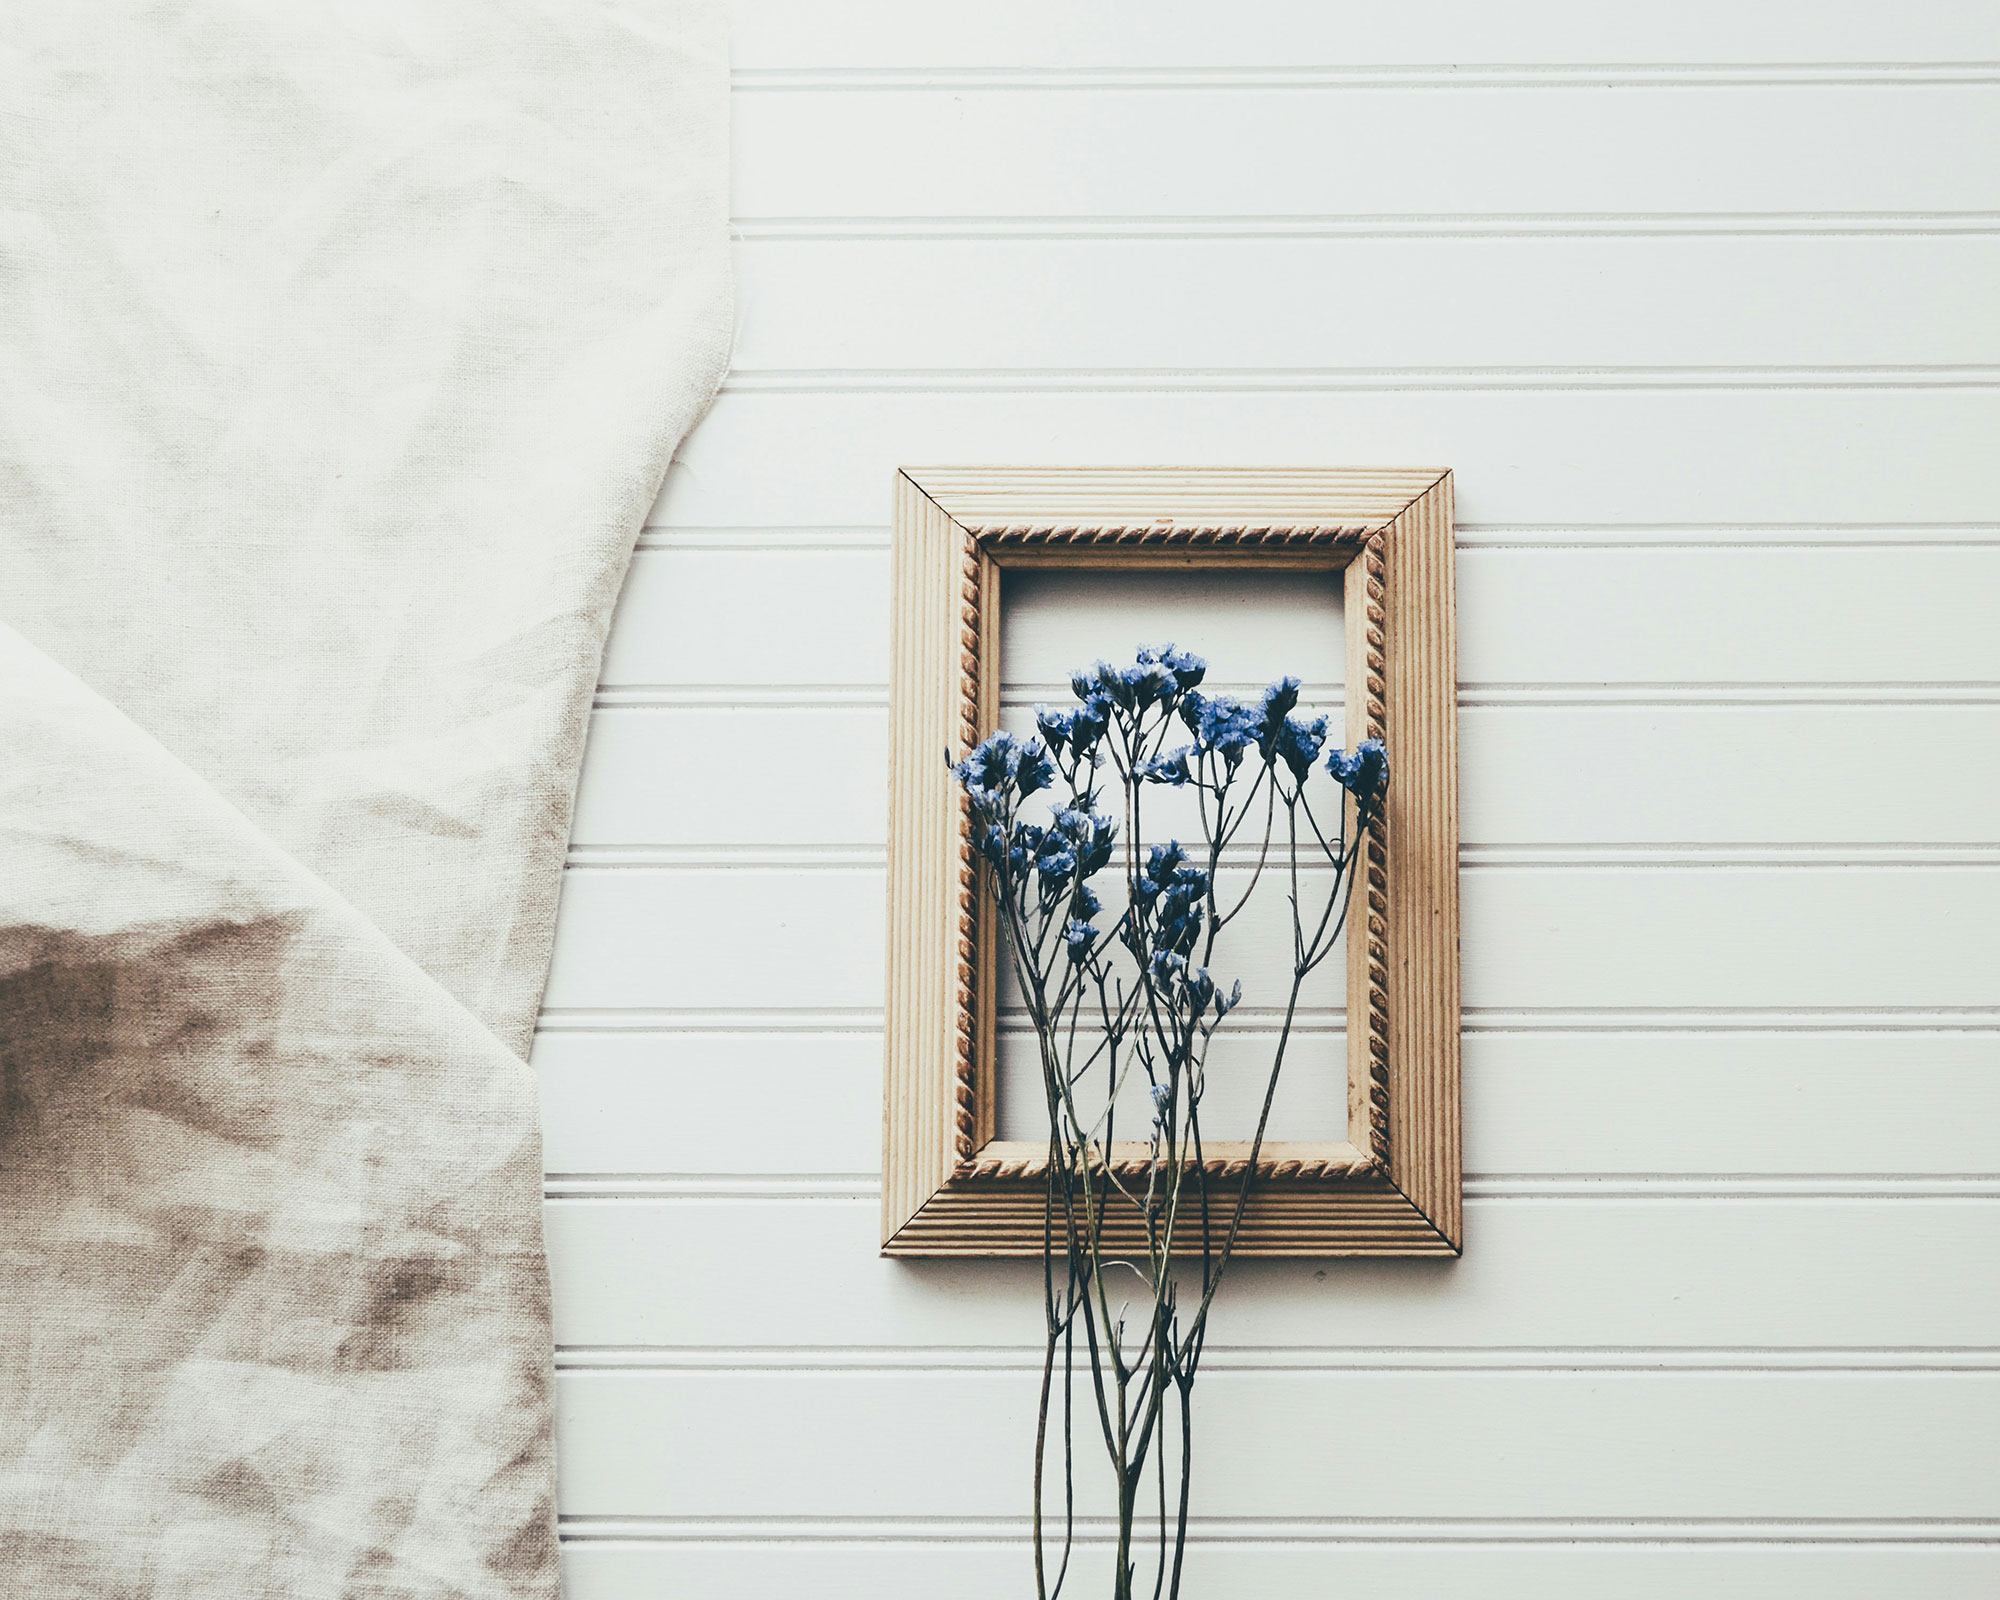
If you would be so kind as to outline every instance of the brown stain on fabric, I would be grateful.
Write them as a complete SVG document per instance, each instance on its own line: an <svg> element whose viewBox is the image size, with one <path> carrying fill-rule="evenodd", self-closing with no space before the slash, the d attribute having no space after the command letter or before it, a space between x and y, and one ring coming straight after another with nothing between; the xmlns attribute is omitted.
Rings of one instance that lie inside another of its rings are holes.
<svg viewBox="0 0 2000 1600"><path fill-rule="evenodd" d="M428 1303L440 1295L458 1295L470 1287L463 1266L450 1258L434 1255L413 1255L381 1262L367 1271L361 1283L353 1329L339 1346L339 1364L343 1370L381 1372L400 1370L411 1364L409 1335L415 1330Z"/></svg>
<svg viewBox="0 0 2000 1600"><path fill-rule="evenodd" d="M109 1038L115 1013L118 968L98 961L72 966L46 960L0 981L0 1162L19 1153L42 1135L46 1109L61 1099L64 1082L82 1076L112 1053Z"/></svg>
<svg viewBox="0 0 2000 1600"><path fill-rule="evenodd" d="M524 1317L546 1322L546 1280L539 1253L494 1220L488 1185L531 1203L536 1174L400 1161L402 1096L429 1117L449 1063L410 1055L350 1021L352 998L314 1010L299 999L326 971L323 951L298 945L303 923L280 916L93 936L28 929L35 960L0 979L0 1322L0 1342L22 1351L38 1321L63 1320L68 1344L61 1358L29 1368L0 1355L0 1441L52 1424L72 1479L109 1481L162 1440L163 1410L182 1375L246 1397L240 1424L225 1404L200 1406L201 1453L174 1447L188 1474L149 1502L169 1521L237 1528L276 1563L315 1562L314 1591L355 1600L436 1600L471 1594L554 1595L557 1578L546 1356L531 1360L514 1335ZM83 1541L70 1557L44 1550L0 1497L0 1594L90 1600L153 1600L153 1556L111 1537ZM329 1530L317 1513L352 1472L352 1423L383 1452L376 1475L385 1501L350 1530ZM471 1408L436 1402L467 1364L482 1367L492 1395ZM273 1436L257 1411L260 1395L301 1397L301 1425ZM448 1510L429 1493L433 1483L459 1484L467 1498ZM440 1571L438 1550L462 1552L464 1571ZM340 1412L311 1410L337 1391Z"/></svg>
<svg viewBox="0 0 2000 1600"><path fill-rule="evenodd" d="M277 1095L256 1061L277 1024L284 997L278 974L296 931L296 918L277 915L238 923L213 923L102 936L44 930L40 942L42 959L0 980L0 1155L36 1154L60 1164L124 1106L148 1111L202 1134L255 1148L270 1143Z"/></svg>
<svg viewBox="0 0 2000 1600"><path fill-rule="evenodd" d="M107 1571L101 1545L95 1541L43 1532L0 1532L0 1595L17 1600L155 1600L157 1591L149 1557L136 1552L124 1571Z"/></svg>
<svg viewBox="0 0 2000 1600"><path fill-rule="evenodd" d="M216 1469L191 1487L195 1495L232 1514L264 1520L281 1521L286 1515L285 1507L269 1480L246 1459L237 1458Z"/></svg>

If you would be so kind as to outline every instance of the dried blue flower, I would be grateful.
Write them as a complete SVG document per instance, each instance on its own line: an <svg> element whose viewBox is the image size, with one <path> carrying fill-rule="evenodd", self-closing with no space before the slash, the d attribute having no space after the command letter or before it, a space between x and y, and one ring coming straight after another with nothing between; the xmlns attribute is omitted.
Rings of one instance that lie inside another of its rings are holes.
<svg viewBox="0 0 2000 1600"><path fill-rule="evenodd" d="M1182 716L1195 736L1197 751L1219 753L1232 773L1240 761L1244 751L1257 741L1262 727L1262 713L1230 697L1189 695L1182 705ZM1195 709L1189 716L1189 706Z"/></svg>
<svg viewBox="0 0 2000 1600"><path fill-rule="evenodd" d="M1203 658L1190 651L1177 648L1172 642L1158 646L1140 647L1136 654L1137 661L1143 666L1163 668L1174 677L1178 690L1191 690L1204 679L1208 664Z"/></svg>
<svg viewBox="0 0 2000 1600"><path fill-rule="evenodd" d="M1380 739L1363 740L1356 751L1360 764L1354 779L1354 787L1357 793L1377 795L1385 791L1389 780L1389 768L1384 744Z"/></svg>
<svg viewBox="0 0 2000 1600"><path fill-rule="evenodd" d="M1190 780L1189 760L1195 753L1192 746L1183 746L1177 750L1154 759L1140 761L1135 766L1135 774L1143 780L1178 787L1185 786Z"/></svg>
<svg viewBox="0 0 2000 1600"><path fill-rule="evenodd" d="M1080 878L1092 877L1109 862L1115 841L1117 827L1110 820L1086 809L1065 808L1056 812L1052 827L1066 840L1078 863Z"/></svg>
<svg viewBox="0 0 2000 1600"><path fill-rule="evenodd" d="M1047 851L1037 858L1035 865L1038 871L1048 880L1063 880L1074 873L1077 863L1075 855L1067 849L1056 848Z"/></svg>
<svg viewBox="0 0 2000 1600"><path fill-rule="evenodd" d="M1136 895L1143 904L1150 905L1172 878L1185 859L1185 852L1177 840L1150 846L1146 863L1139 871L1135 888Z"/></svg>
<svg viewBox="0 0 2000 1600"><path fill-rule="evenodd" d="M981 742L970 754L952 768L953 774L965 789L978 813L992 819L1004 815L1010 798L1030 795L1053 784L1056 774L1043 745L1038 740L1020 741L1012 733L1002 729Z"/></svg>
<svg viewBox="0 0 2000 1600"><path fill-rule="evenodd" d="M1074 670L1071 675L1071 685L1079 700L1107 702L1127 710L1134 709L1132 688L1120 669L1100 659L1091 668Z"/></svg>
<svg viewBox="0 0 2000 1600"><path fill-rule="evenodd" d="M1257 739L1260 751L1267 761L1273 758L1277 742L1288 715L1297 704L1301 679L1287 675L1265 689L1260 703Z"/></svg>
<svg viewBox="0 0 2000 1600"><path fill-rule="evenodd" d="M1387 788L1389 772L1385 748L1381 740L1371 738L1361 742L1351 755L1342 750L1335 749L1328 759L1327 768L1331 775L1356 798L1357 803L1365 813Z"/></svg>
<svg viewBox="0 0 2000 1600"><path fill-rule="evenodd" d="M1072 750L1078 759L1091 758L1109 726L1112 707L1108 697L1093 691L1071 715L1068 731Z"/></svg>
<svg viewBox="0 0 2000 1600"><path fill-rule="evenodd" d="M1066 926L1064 938L1070 960L1079 965L1087 961L1097 935L1096 930L1082 919L1072 919Z"/></svg>
<svg viewBox="0 0 2000 1600"><path fill-rule="evenodd" d="M1019 794L1024 797L1053 786L1057 773L1047 752L1039 740L1031 740L1021 749L1016 778Z"/></svg>
<svg viewBox="0 0 2000 1600"><path fill-rule="evenodd" d="M1156 1122L1164 1127L1169 1117L1172 1100L1171 1090L1167 1085L1155 1083L1149 1086Z"/></svg>
<svg viewBox="0 0 2000 1600"><path fill-rule="evenodd" d="M1190 865L1178 865L1156 885L1155 896L1141 896L1153 901L1155 943L1164 950L1184 953L1192 949L1200 935L1209 887L1208 874L1201 869Z"/></svg>
<svg viewBox="0 0 2000 1600"><path fill-rule="evenodd" d="M1186 973L1187 967L1186 956L1171 951L1161 950L1155 952L1149 964L1149 970L1156 984L1163 986L1169 985Z"/></svg>
<svg viewBox="0 0 2000 1600"><path fill-rule="evenodd" d="M1130 697L1128 703L1134 711L1143 712L1159 702L1171 700L1178 692L1178 682L1172 671L1159 662L1147 663L1142 661L1121 671L1120 678Z"/></svg>
<svg viewBox="0 0 2000 1600"><path fill-rule="evenodd" d="M1007 853L1007 868L1017 876L1025 874L1044 845L1045 836L1043 828L1031 823L1022 822L1016 824Z"/></svg>
<svg viewBox="0 0 2000 1600"><path fill-rule="evenodd" d="M955 777L969 790L976 788L994 794L1003 792L1010 787L1018 770L1021 753L1019 743L1011 732L1001 730L988 737L952 769Z"/></svg>
<svg viewBox="0 0 2000 1600"><path fill-rule="evenodd" d="M1188 970L1186 987L1194 1008L1198 1012L1205 1009L1215 992L1214 981L1206 968L1193 967Z"/></svg>
<svg viewBox="0 0 2000 1600"><path fill-rule="evenodd" d="M977 847L980 855L997 870L1004 870L1007 863L1008 846L1005 831L997 824L989 824L977 835Z"/></svg>
<svg viewBox="0 0 2000 1600"><path fill-rule="evenodd" d="M1177 649L1168 645L1159 659L1174 675L1182 691L1191 690L1204 680L1208 665L1206 660L1190 651Z"/></svg>
<svg viewBox="0 0 2000 1600"><path fill-rule="evenodd" d="M1054 710L1043 704L1038 704L1033 708L1038 730L1052 755L1061 756L1068 741L1075 717L1074 710Z"/></svg>
<svg viewBox="0 0 2000 1600"><path fill-rule="evenodd" d="M1096 916L1102 909L1101 900L1088 886L1078 886L1073 902L1073 911L1075 916L1086 920Z"/></svg>
<svg viewBox="0 0 2000 1600"><path fill-rule="evenodd" d="M1328 717L1321 716L1309 720L1295 715L1285 717L1276 735L1275 750L1292 774L1296 782L1303 783L1324 744L1328 727Z"/></svg>

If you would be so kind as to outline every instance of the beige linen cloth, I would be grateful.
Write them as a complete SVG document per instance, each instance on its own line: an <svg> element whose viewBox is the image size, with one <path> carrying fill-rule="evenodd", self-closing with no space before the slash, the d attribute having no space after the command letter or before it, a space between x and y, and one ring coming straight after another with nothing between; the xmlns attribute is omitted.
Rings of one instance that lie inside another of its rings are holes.
<svg viewBox="0 0 2000 1600"><path fill-rule="evenodd" d="M534 1083L523 1061L548 960L575 776L603 637L632 543L676 445L711 396L727 359L726 54L719 4L664 0L20 0L0 27L0 1595L23 1600L325 1600L555 1595L551 1354Z"/></svg>

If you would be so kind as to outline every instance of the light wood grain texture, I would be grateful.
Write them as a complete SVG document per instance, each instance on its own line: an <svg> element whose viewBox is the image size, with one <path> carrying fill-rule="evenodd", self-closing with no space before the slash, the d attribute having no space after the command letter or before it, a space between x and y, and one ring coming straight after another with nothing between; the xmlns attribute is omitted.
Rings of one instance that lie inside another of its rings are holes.
<svg viewBox="0 0 2000 1600"><path fill-rule="evenodd" d="M934 469L898 474L893 537L895 638L891 706L883 1249L895 1255L1039 1255L1045 1242L1046 1162L1039 1145L995 1141L997 939L973 855L963 798L943 776L936 736L959 714L948 748L957 757L1000 722L999 614L1001 569L1147 570L1161 568L1346 569L1348 724L1355 737L1383 736L1390 749L1390 794L1363 850L1347 949L1350 1027L1348 1141L1267 1143L1253 1172L1248 1150L1219 1152L1214 1172L1225 1206L1242 1183L1253 1184L1239 1249L1247 1255L1453 1254L1459 1239L1456 671L1450 474L1434 469ZM1137 1247L1143 1238L1137 1214L1107 1222L1114 1248ZM937 927L939 883L951 885L947 927ZM1143 1159L1138 1147L1110 1154L1114 1164Z"/></svg>
<svg viewBox="0 0 2000 1600"><path fill-rule="evenodd" d="M940 1077L934 1063L961 1060L967 1045L971 929L965 925L968 894L960 846L960 807L944 762L965 747L965 711L962 704L961 599L962 539L948 517L905 476L895 483L897 523L906 533L895 545L892 587L896 602L889 781L889 860L887 1013L898 1019L885 1041L884 1147L899 1157L884 1167L883 1200L884 1229L892 1231L947 1180L957 1160L956 1076Z"/></svg>

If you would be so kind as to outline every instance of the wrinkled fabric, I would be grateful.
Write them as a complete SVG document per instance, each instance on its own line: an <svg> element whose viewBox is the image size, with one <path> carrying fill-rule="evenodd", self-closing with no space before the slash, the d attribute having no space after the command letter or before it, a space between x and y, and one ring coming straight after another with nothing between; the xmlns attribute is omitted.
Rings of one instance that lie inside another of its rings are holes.
<svg viewBox="0 0 2000 1600"><path fill-rule="evenodd" d="M675 446L710 398L727 359L726 54L719 0L158 0L10 6L0 42L0 1596L39 1600L374 1600L557 1595L549 1316L534 1084L524 1060L545 975L584 724L616 589Z"/></svg>

